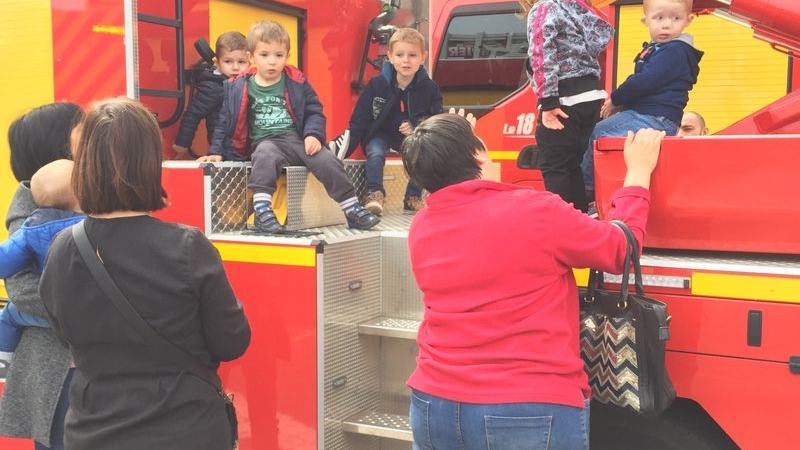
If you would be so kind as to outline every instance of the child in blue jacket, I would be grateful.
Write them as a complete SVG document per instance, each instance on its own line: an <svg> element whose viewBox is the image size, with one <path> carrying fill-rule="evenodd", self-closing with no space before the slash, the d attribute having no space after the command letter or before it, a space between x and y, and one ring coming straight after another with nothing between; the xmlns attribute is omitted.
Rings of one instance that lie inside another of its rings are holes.
<svg viewBox="0 0 800 450"><path fill-rule="evenodd" d="M31 178L31 190L36 204L40 206L8 239L0 243L0 278L6 278L34 263L39 272L43 271L46 254L54 237L62 230L84 219L70 185L73 161L65 159L60 159L43 166ZM49 327L48 321L44 318L22 312L10 301L0 312L0 378L4 378L22 334L22 328L30 326Z"/></svg>
<svg viewBox="0 0 800 450"><path fill-rule="evenodd" d="M697 81L699 72L699 63L704 53L694 48L692 36L682 32L694 19L692 0L643 0L644 15L641 22L649 29L650 42L644 43L641 52L636 56L634 72L611 93L601 109L602 120L596 125L584 154L581 166L588 201L594 201L594 189L593 143L596 138L609 136L625 136L628 131L636 131L643 128L651 128L665 132L669 135L676 135L683 115L683 111L688 102L688 93Z"/></svg>
<svg viewBox="0 0 800 450"><path fill-rule="evenodd" d="M343 165L329 149L323 147L326 121L321 103L314 89L300 70L287 64L290 47L290 35L279 23L264 20L254 23L250 28L247 38L250 61L255 67L225 83L222 107L219 114L208 155L198 158L198 161L215 162L225 160L242 161L251 160L252 166L248 186L253 192L254 224L257 230L264 233L275 233L281 228L272 208L272 197L282 170L286 166L305 166L324 186L329 196L339 203L350 228L366 230L378 224L380 219L367 211L358 202L354 187L344 169Z"/></svg>
<svg viewBox="0 0 800 450"><path fill-rule="evenodd" d="M367 201L364 207L375 215L382 215L386 192L382 183L386 157L391 149L399 151L404 138L412 132L414 127L426 118L443 112L442 97L438 86L428 75L422 64L426 57L424 36L414 28L400 28L393 33L388 45L388 62L384 63L381 73L371 79L360 96L349 121L349 141L345 143L338 139L334 141L339 145L346 145L345 156L351 154L360 143L364 150L366 162ZM404 197L404 212L414 213L424 205L421 188L409 181Z"/></svg>

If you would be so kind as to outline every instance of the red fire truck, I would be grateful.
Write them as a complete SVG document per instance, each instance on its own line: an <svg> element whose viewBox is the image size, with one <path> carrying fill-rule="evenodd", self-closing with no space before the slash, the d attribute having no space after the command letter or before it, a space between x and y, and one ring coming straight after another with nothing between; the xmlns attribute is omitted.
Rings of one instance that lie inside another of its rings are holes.
<svg viewBox="0 0 800 450"><path fill-rule="evenodd" d="M192 44L231 29L245 30L255 19L268 18L281 22L293 36L291 61L308 75L324 104L331 137L345 128L360 88L382 63L385 44L395 26L415 26L430 38L429 69L442 90L446 106L463 107L480 117L476 128L487 144L503 181L542 188L540 172L516 166L519 151L534 144L535 100L522 68L527 50L524 19L517 17L518 2L495 0L138 0L30 0L23 2L0 2L0 49L14 65L2 74L0 116L3 133L12 119L34 105L65 99L84 105L103 97L124 95L140 99L156 113L163 128L165 148L164 181L172 205L158 216L202 228L220 251L229 276L251 322L254 340L244 357L221 368L226 387L236 395L242 450L302 449L357 450L409 448L407 377L414 365L416 329L422 316L421 297L408 265L406 238L410 217L400 213L405 174L396 159L388 161L385 179L388 195L385 217L377 229L366 232L347 230L340 212L305 168L287 167L281 201L286 233L267 237L248 230L247 163L203 164L177 157L170 149L187 96L186 71L199 57ZM598 405L592 411L592 449L795 449L793 404L800 402L800 242L794 235L800 192L789 173L800 161L800 62L800 3L786 0L694 0L699 16L688 30L705 54L688 109L701 111L714 135L703 138L666 138L653 184L653 207L643 261L647 293L668 302L672 319L667 364L680 398L659 417L641 417ZM618 31L604 58L604 87L609 91L631 72L633 55L648 35L640 23L641 1L619 1L603 9ZM620 141L612 138L597 142L598 207L604 212L604 192L620 181ZM6 209L15 185L9 169L1 165L0 209ZM344 165L363 194L363 164L358 153ZM0 438L2 449L31 449L30 441ZM199 137L191 149L197 155L207 151Z"/></svg>

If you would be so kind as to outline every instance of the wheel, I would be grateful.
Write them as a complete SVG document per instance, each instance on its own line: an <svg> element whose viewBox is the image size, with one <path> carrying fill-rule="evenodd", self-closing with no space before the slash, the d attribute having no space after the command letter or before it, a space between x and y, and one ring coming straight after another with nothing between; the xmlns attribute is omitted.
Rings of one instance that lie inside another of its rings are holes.
<svg viewBox="0 0 800 450"><path fill-rule="evenodd" d="M678 399L671 407L659 416L642 416L635 413L618 407L592 402L591 411L591 450L741 450L698 404L690 400Z"/></svg>

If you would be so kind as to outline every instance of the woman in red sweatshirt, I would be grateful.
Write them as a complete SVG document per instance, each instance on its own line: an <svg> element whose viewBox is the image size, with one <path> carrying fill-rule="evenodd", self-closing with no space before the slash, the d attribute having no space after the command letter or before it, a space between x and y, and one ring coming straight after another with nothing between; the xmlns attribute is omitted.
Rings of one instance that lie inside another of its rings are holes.
<svg viewBox="0 0 800 450"><path fill-rule="evenodd" d="M418 334L418 363L407 384L412 388L410 415L415 450L500 450L519 449L589 450L589 407L590 391L579 350L579 303L572 267L593 267L609 273L621 273L627 242L621 230L608 222L590 218L552 193L482 179L490 160L483 142L473 133L470 123L458 114L441 114L423 121L403 143L403 163L412 180L431 193L426 206L413 218L408 241L412 269L423 296L425 312ZM614 193L608 219L622 219L633 231L641 247L648 213L650 175L656 164L663 132L646 129L626 137L625 158L628 168L623 187Z"/></svg>

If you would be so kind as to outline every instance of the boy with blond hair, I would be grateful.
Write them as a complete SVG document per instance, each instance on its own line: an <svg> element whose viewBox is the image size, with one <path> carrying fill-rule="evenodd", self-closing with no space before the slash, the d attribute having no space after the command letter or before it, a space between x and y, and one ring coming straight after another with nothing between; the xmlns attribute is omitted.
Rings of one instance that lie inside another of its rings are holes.
<svg viewBox="0 0 800 450"><path fill-rule="evenodd" d="M355 194L355 190L341 163L329 149L324 148L326 119L316 92L300 70L287 64L290 48L290 36L282 26L274 21L262 20L254 23L249 29L247 40L250 61L255 67L224 84L224 99L208 155L197 160L211 162L229 160L240 161L251 160L252 166L248 187L253 191L254 225L259 232L276 233L281 227L272 208L272 196L282 169L287 166L305 166L324 186L329 196L339 203L350 228L366 230L378 224L381 220L361 207Z"/></svg>
<svg viewBox="0 0 800 450"><path fill-rule="evenodd" d="M443 112L442 97L438 86L428 75L423 65L426 56L424 36L414 28L400 28L395 31L389 41L387 55L388 61L384 63L381 73L370 80L360 96L350 119L349 128L342 136L347 136L349 131L350 139L339 139L335 141L345 155L349 155L359 143L364 150L366 162L367 201L365 206L372 214L381 215L386 194L383 184L385 158L391 149L399 151L404 138L411 134L415 126L428 117ZM424 206L421 189L409 180L404 197L404 212L413 213Z"/></svg>
<svg viewBox="0 0 800 450"><path fill-rule="evenodd" d="M84 218L70 184L74 162L66 159L59 159L42 166L31 178L30 186L34 201L39 207L8 239L0 243L0 278L7 278L34 263L38 273L43 270L46 256L52 241L56 234ZM49 327L48 321L44 318L22 312L10 301L0 312L0 378L4 378L20 339L24 326Z"/></svg>
<svg viewBox="0 0 800 450"><path fill-rule="evenodd" d="M644 0L642 23L648 28L650 40L636 57L634 73L613 91L601 109L601 115L604 119L596 125L582 162L582 170L588 198L594 198L593 140L606 136L625 136L628 131L636 131L642 128L652 128L663 131L670 135L676 135L688 98L688 92L697 81L699 66L703 53L694 47L692 36L682 32L694 19L692 0Z"/></svg>

